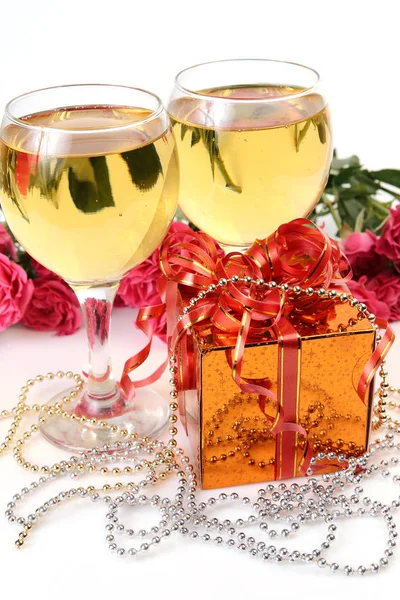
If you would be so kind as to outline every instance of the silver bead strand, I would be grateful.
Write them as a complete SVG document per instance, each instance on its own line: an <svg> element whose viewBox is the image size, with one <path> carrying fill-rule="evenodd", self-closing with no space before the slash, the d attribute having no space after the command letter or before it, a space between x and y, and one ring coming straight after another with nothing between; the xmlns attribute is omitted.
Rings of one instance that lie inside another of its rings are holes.
<svg viewBox="0 0 400 600"><path fill-rule="evenodd" d="M50 468L50 472L14 496L7 506L5 516L11 522L23 527L16 545L20 548L29 534L51 510L65 501L77 498L89 498L94 502L103 502L107 507L105 540L110 551L120 557L133 557L152 550L174 534L178 534L191 540L230 548L262 561L312 563L333 573L342 572L348 576L374 574L388 566L396 548L397 532L392 513L400 507L400 495L396 496L390 504L382 504L363 495L362 481L378 475L386 479L391 477L391 471L400 462L397 455L377 463L376 458L381 453L400 450L400 428L389 419L386 413L386 399L388 394L397 391L387 383L387 373L382 364L378 408L375 415L377 425L386 429L385 437L373 441L363 455L357 458L331 453L318 453L311 461L308 479L288 484L282 482L270 483L259 489L255 502L234 492L229 494L222 492L198 503L196 498L197 490L195 471L189 459L175 441L177 401L176 358L172 355L169 360L170 384L170 439L167 443L134 438L121 432L121 441L88 451L70 459L71 469L61 462ZM386 547L381 557L369 566L340 565L325 558L324 553L335 541L339 522L352 518L373 516L384 520L388 534ZM51 481L69 475L74 479L91 472L92 467L110 463L129 463L133 473L147 473L140 482L118 483L97 489L92 486L73 488L62 492L45 502L25 518L15 514L15 508L27 495ZM333 290L294 287L245 277L234 276L230 279L224 278L202 291L183 308L179 320L209 294L225 288L230 283L246 283L301 297L333 298L338 294ZM307 524L316 521L324 522L327 531L319 547L310 551L290 550L277 544L277 540L297 535ZM119 509L124 506L132 508L146 506L159 511L160 519L148 530L129 527L119 519ZM245 505L249 510L248 517L232 520L213 517L212 512L215 506L228 503ZM172 473L178 478L174 499L144 492ZM342 463L345 469L325 474L318 480L312 476L316 466L327 459L333 463ZM374 325L375 318L363 304L343 293L338 296L341 302L348 302L359 310ZM116 541L121 537L139 540L136 546L125 547ZM248 527L257 528L263 539L258 539L244 531ZM400 484L400 476L395 475L391 478L394 484Z"/></svg>

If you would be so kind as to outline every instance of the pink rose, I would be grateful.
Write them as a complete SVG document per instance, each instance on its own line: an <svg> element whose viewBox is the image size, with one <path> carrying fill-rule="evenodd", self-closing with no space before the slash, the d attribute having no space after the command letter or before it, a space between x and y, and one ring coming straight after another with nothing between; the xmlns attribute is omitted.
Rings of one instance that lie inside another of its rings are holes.
<svg viewBox="0 0 400 600"><path fill-rule="evenodd" d="M161 276L161 270L159 264L159 251L157 248L151 256L138 266L130 271L122 280L118 292L115 303L116 306L128 306L136 308L160 303L161 299L156 286L157 281Z"/></svg>
<svg viewBox="0 0 400 600"><path fill-rule="evenodd" d="M354 278L358 279L363 275L368 275L369 279L382 270L385 259L376 251L378 239L370 230L363 233L352 233L344 240L343 244L345 253L352 267Z"/></svg>
<svg viewBox="0 0 400 600"><path fill-rule="evenodd" d="M36 330L45 331L50 331L55 330L58 335L68 335L73 333L80 327L82 319L79 303L74 293L65 282L58 279L36 279L34 282L34 289L32 298L27 308L22 321L25 326Z"/></svg>
<svg viewBox="0 0 400 600"><path fill-rule="evenodd" d="M400 320L400 274L397 273L391 270L385 270L367 283L366 285L367 289L374 291L378 300L385 304L389 312L388 320L393 321Z"/></svg>
<svg viewBox="0 0 400 600"><path fill-rule="evenodd" d="M186 223L179 221L174 221L170 226L168 231L166 235L167 236L173 233L180 232L186 232L191 233L192 229Z"/></svg>
<svg viewBox="0 0 400 600"><path fill-rule="evenodd" d="M0 254L0 331L3 331L13 324L18 322L22 317L32 296L33 288L32 281L28 280L27 275L23 269L17 264L13 262L4 254Z"/></svg>
<svg viewBox="0 0 400 600"><path fill-rule="evenodd" d="M116 299L115 306L128 306L136 308L158 304L162 302L161 298L158 291L157 283L162 276L162 272L159 263L159 258L160 252L158 247L150 257L137 267L133 269L122 279ZM174 233L188 233L187 240L192 241L191 234L193 233L191 228L187 224L177 221L172 223L166 236ZM166 340L166 315L165 313L153 324L154 330L154 334L165 342ZM224 255L224 251L217 245L219 258ZM186 237L185 235L182 240L185 241Z"/></svg>
<svg viewBox="0 0 400 600"><path fill-rule="evenodd" d="M390 311L386 303L379 299L375 290L370 287L371 282L369 282L367 276L363 275L358 281L352 280L348 281L347 285L352 295L360 301L365 303L369 311L373 313L378 317L385 319L389 319Z"/></svg>
<svg viewBox="0 0 400 600"><path fill-rule="evenodd" d="M17 254L15 246L13 241L5 226L0 223L0 252L8 256L14 260L17 258Z"/></svg>
<svg viewBox="0 0 400 600"><path fill-rule="evenodd" d="M389 218L383 229L381 237L377 240L376 248L377 252L383 256L384 256L393 262L398 271L400 271L400 204L391 209Z"/></svg>

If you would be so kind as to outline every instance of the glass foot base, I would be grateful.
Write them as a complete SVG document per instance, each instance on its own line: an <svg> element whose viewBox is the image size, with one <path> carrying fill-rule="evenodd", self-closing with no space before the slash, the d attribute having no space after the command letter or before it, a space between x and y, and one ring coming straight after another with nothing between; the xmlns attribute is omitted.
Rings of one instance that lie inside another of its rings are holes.
<svg viewBox="0 0 400 600"><path fill-rule="evenodd" d="M104 420L109 424L126 429L130 433L137 433L141 438L146 436L152 439L156 439L164 432L168 424L168 401L162 396L150 388L137 389L134 399L130 402L122 398L118 398L118 410L115 416L111 407L98 413L88 414L84 399L84 395L73 403L66 404L62 409L68 412ZM82 451L118 441L121 437L107 429L87 423L82 423L57 416L47 417L46 422L40 427L41 433L48 441L57 446L72 451ZM53 402L62 402L62 398L72 390L66 390L53 398Z"/></svg>

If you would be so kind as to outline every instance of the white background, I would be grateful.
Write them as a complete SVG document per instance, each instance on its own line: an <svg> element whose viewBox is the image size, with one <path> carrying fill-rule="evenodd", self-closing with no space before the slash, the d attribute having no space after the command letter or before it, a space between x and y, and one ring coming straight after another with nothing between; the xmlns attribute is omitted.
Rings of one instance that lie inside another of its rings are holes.
<svg viewBox="0 0 400 600"><path fill-rule="evenodd" d="M368 168L400 167L400 122L399 25L395 1L268 0L224 1L219 0L152 2L132 0L86 1L2 0L0 4L0 105L19 93L50 85L90 82L120 83L155 90L166 102L174 75L182 68L202 61L239 57L265 57L296 61L315 67L323 75L333 112L335 143L341 157L357 152ZM150 598L217 598L225 599L280 597L375 599L397 589L400 560L381 576L366 580L331 576L315 568L262 564L234 553L200 544L189 548L177 539L141 560L124 562L109 554L103 542L104 512L101 506L78 503L57 511L45 520L28 546L20 553L12 546L17 530L0 520L0 597L40 599L93 597L101 599L123 596ZM16 329L0 334L0 407L12 407L23 380L41 371L60 368L79 370L84 356L82 332L68 339ZM343 554L343 560L372 561L380 556L384 536L380 524L368 521L368 529L362 522L353 525L338 541L337 550ZM18 489L33 478L15 468L10 458L0 459L0 502L1 508ZM115 357L118 367L133 349L127 332L133 319L132 311L119 311L114 328ZM49 454L49 447L31 445L31 458L42 462L45 452L49 463L60 454ZM311 538L320 539L323 530L315 529L308 541L298 542L300 548L313 548ZM400 352L398 343L391 364L398 363ZM31 509L40 501L32 498Z"/></svg>
<svg viewBox="0 0 400 600"><path fill-rule="evenodd" d="M333 111L335 144L342 156L358 152L365 164L372 168L400 166L400 129L399 108L400 86L399 63L399 23L395 0L229 0L153 0L67 0L60 2L49 0L0 0L0 46L1 52L0 105L4 105L13 96L45 86L90 82L119 83L150 89L167 101L174 75L181 69L202 61L242 57L266 57L300 62L318 69L323 77Z"/></svg>

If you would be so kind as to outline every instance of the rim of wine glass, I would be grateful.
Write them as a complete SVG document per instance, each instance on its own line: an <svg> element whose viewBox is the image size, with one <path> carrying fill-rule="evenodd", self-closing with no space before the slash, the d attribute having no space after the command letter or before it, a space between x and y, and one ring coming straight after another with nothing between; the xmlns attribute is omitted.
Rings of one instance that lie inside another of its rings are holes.
<svg viewBox="0 0 400 600"><path fill-rule="evenodd" d="M54 127L50 127L41 125L33 125L12 114L11 107L13 103L33 95L52 90L56 90L68 88L88 87L119 88L140 92L152 97L157 101L157 105L155 109L147 109L152 111L146 118L121 125L116 125L111 127L107 127L107 130L118 130L129 129L133 126L139 126L151 121L161 115L165 108L160 98L154 93L144 89L135 87L116 84L88 83L82 83L78 84L72 84L53 86L42 88L16 96L6 104L4 111L5 116L13 123L30 129L44 130L62 132L65 134L78 133L82 134L82 131L92 134L102 132L106 128L95 128L86 130L78 129L66 129Z"/></svg>
<svg viewBox="0 0 400 600"><path fill-rule="evenodd" d="M269 103L285 101L290 98L296 98L308 95L320 86L321 80L319 73L314 69L300 63L275 59L257 58L241 58L237 59L225 59L200 63L193 65L182 70L177 74L174 81L175 87L185 94L191 97L203 99L207 97L217 102L230 103ZM239 98L232 98L210 95L189 89L179 83L179 78L184 74L191 70L196 68L215 64L231 63L233 62L254 62L275 63L289 65L302 68L312 73L316 76L316 80L313 85L304 89L300 92L283 96L266 98L251 98L247 99Z"/></svg>

